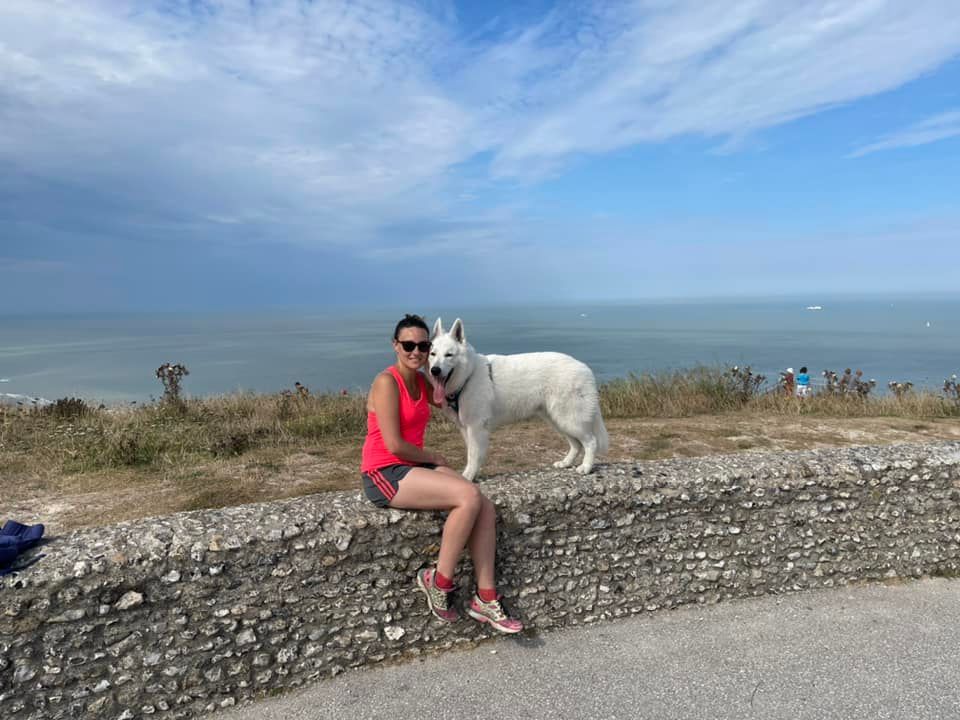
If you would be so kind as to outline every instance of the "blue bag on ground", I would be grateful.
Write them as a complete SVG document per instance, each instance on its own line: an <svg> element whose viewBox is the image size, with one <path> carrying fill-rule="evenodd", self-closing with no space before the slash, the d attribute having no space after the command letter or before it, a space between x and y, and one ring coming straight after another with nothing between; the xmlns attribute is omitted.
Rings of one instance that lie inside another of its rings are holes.
<svg viewBox="0 0 960 720"><path fill-rule="evenodd" d="M0 576L22 569L39 560L42 555L37 556L14 568L14 563L19 555L33 547L39 543L44 533L44 524L26 525L9 519L0 530Z"/></svg>

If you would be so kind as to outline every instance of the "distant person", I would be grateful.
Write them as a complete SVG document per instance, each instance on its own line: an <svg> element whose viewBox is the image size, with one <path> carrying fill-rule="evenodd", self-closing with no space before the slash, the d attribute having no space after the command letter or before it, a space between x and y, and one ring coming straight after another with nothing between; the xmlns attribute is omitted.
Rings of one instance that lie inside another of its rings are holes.
<svg viewBox="0 0 960 720"><path fill-rule="evenodd" d="M863 372L861 369L857 369L853 378L852 389L859 397L865 397L869 393L872 386L870 381L863 380Z"/></svg>
<svg viewBox="0 0 960 720"><path fill-rule="evenodd" d="M800 368L799 374L796 376L797 392L797 397L804 398L808 396L810 388L810 379L806 365Z"/></svg>
<svg viewBox="0 0 960 720"><path fill-rule="evenodd" d="M789 397L793 397L795 390L795 377L793 367L787 368L783 374L783 383L786 395Z"/></svg>
<svg viewBox="0 0 960 720"><path fill-rule="evenodd" d="M416 315L407 315L394 327L393 346L397 361L374 378L367 400L367 434L362 450L361 474L365 496L377 506L409 510L438 510L447 512L436 566L419 570L415 583L425 594L430 612L444 622L454 622L461 617L451 601L457 565L465 547L469 549L474 568L477 590L465 611L474 619L504 633L519 633L523 628L521 621L512 617L504 607L495 586L496 512L493 503L480 492L479 488L450 467L443 455L423 448L424 436L434 402L421 369L426 365L431 347L426 321Z"/></svg>
<svg viewBox="0 0 960 720"><path fill-rule="evenodd" d="M851 377L849 385L849 392L852 394L860 394L861 390L861 386L863 382L862 377L862 370L857 369L853 376Z"/></svg>
<svg viewBox="0 0 960 720"><path fill-rule="evenodd" d="M839 389L841 393L853 392L853 378L851 368L846 368L839 382Z"/></svg>

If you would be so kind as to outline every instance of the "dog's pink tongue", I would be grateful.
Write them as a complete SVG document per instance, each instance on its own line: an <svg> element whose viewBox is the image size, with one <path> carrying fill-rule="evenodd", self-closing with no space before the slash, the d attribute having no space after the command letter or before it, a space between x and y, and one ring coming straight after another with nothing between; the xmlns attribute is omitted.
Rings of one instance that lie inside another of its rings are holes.
<svg viewBox="0 0 960 720"><path fill-rule="evenodd" d="M433 386L433 395L434 403L442 407L446 405L446 396L444 383L433 375L430 373L429 378Z"/></svg>

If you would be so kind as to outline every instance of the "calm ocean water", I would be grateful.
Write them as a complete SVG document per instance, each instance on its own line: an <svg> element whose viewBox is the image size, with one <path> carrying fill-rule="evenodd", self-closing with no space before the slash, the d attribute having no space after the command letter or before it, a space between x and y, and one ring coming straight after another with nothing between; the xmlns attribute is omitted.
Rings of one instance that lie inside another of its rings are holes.
<svg viewBox="0 0 960 720"><path fill-rule="evenodd" d="M641 372L714 365L749 364L775 381L778 370L806 365L816 380L824 369L860 368L884 388L889 380L912 381L915 385L940 388L945 377L960 372L960 298L956 299L844 299L824 302L822 311L807 310L802 302L764 301L442 309L442 316L448 326L457 315L464 319L468 340L482 353L507 353L552 350L569 353L589 364L601 381ZM0 317L0 394L53 398L72 396L110 403L142 401L162 393L153 371L164 362L182 362L191 370L183 389L193 396L239 391L277 392L299 381L315 391L364 390L376 372L391 362L390 333L400 311L368 310L255 314L169 314Z"/></svg>

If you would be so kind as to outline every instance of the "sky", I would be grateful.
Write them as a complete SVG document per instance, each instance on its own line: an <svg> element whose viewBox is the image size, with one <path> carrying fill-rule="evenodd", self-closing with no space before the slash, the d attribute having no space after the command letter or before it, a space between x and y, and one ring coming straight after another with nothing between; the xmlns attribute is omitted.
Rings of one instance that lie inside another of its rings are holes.
<svg viewBox="0 0 960 720"><path fill-rule="evenodd" d="M266 309L410 303L419 306L795 295L815 301L823 294L956 292L960 237L960 17L954 0L623 0L619 2L278 0L5 0L0 3L0 313Z"/></svg>

